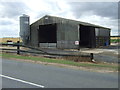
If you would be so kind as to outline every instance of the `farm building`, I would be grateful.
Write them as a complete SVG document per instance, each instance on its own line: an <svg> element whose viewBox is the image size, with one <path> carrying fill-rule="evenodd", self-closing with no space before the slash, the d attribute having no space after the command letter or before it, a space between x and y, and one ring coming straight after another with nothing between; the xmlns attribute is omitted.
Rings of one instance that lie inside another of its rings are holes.
<svg viewBox="0 0 120 90"><path fill-rule="evenodd" d="M63 49L78 49L82 47L94 48L96 47L109 45L110 43L110 29L105 27L100 26L92 24L79 21L72 20L58 17L46 15L37 21L30 25L29 39L27 43L28 44L34 47L41 47L46 48L51 47Z"/></svg>

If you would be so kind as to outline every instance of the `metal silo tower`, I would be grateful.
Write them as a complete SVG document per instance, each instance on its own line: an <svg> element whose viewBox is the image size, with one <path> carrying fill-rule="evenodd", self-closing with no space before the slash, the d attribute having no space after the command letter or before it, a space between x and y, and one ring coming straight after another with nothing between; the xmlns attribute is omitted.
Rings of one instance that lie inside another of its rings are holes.
<svg viewBox="0 0 120 90"><path fill-rule="evenodd" d="M22 40L24 45L27 45L29 41L30 35L30 23L29 16L24 14L21 16L20 17L20 36Z"/></svg>

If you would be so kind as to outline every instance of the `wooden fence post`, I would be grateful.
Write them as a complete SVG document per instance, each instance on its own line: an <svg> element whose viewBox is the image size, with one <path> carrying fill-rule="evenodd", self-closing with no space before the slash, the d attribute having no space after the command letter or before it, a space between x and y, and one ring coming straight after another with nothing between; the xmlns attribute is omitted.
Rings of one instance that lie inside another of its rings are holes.
<svg viewBox="0 0 120 90"><path fill-rule="evenodd" d="M90 53L90 58L92 62L94 58L93 56L93 53Z"/></svg>
<svg viewBox="0 0 120 90"><path fill-rule="evenodd" d="M17 41L17 54L20 54L20 48L19 41Z"/></svg>

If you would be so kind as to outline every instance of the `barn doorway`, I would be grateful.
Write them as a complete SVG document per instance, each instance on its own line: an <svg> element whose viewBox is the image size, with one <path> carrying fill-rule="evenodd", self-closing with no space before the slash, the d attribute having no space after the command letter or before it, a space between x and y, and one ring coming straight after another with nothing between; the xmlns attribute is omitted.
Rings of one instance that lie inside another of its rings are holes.
<svg viewBox="0 0 120 90"><path fill-rule="evenodd" d="M38 37L39 43L41 48L42 47L51 47L49 46L53 47L56 47L57 39L57 34L56 36L57 32L57 25L55 24L47 24L45 25L41 25L39 26Z"/></svg>
<svg viewBox="0 0 120 90"><path fill-rule="evenodd" d="M80 47L94 48L96 46L95 33L95 28L90 26L88 26L80 25L79 31L80 33Z"/></svg>

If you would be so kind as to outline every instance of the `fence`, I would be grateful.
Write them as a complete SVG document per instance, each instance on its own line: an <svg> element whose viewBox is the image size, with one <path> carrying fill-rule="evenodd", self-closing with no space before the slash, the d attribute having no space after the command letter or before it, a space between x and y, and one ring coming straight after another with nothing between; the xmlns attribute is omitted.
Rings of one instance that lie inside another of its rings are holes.
<svg viewBox="0 0 120 90"><path fill-rule="evenodd" d="M86 55L79 54L75 54L71 53L73 54L69 54L55 53L50 53L38 48L33 47L29 46L23 45L20 44L19 41L15 44L0 44L0 46L8 46L17 47L17 49L12 49L4 48L0 48L0 50L5 51L3 50L7 51L6 50L10 51L8 50L13 51L17 51L17 53L19 56L22 52L27 53L31 53L38 54L47 55L60 56L70 56L83 57L89 57L92 62L93 58L94 60L93 53L90 53ZM37 50L36 51L22 50L19 48L22 47L28 48L33 50Z"/></svg>

